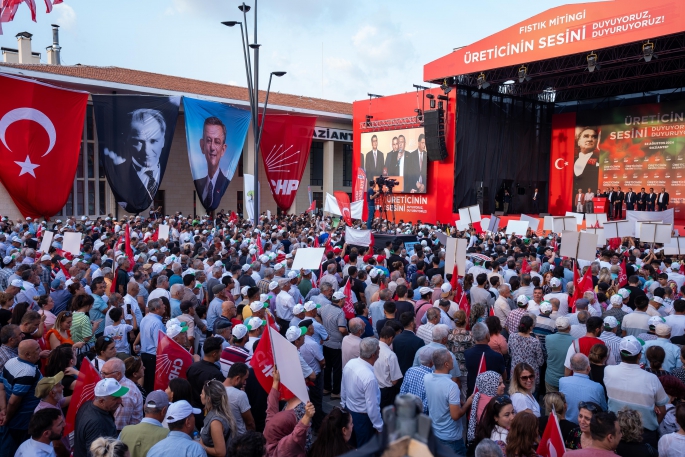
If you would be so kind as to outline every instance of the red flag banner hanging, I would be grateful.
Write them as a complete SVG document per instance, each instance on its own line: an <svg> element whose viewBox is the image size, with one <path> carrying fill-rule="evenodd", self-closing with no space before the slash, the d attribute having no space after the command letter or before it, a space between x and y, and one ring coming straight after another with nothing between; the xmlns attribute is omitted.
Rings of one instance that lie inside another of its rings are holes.
<svg viewBox="0 0 685 457"><path fill-rule="evenodd" d="M270 114L265 117L260 147L266 174L272 193L277 204L282 210L288 210L293 204L305 168L307 164L316 120L315 116L306 116Z"/></svg>
<svg viewBox="0 0 685 457"><path fill-rule="evenodd" d="M350 202L349 197L346 192L338 191L334 191L334 196L336 199L343 218L345 222L348 226L353 226L351 215Z"/></svg>
<svg viewBox="0 0 685 457"><path fill-rule="evenodd" d="M101 379L98 373L87 358L84 358L81 367L72 396L72 400L68 409L65 421L66 425L64 429L64 437L70 434L74 429L76 414L79 409L84 403L93 399L95 386Z"/></svg>
<svg viewBox="0 0 685 457"><path fill-rule="evenodd" d="M316 209L316 200L313 200L310 206L306 211L307 212L315 211Z"/></svg>
<svg viewBox="0 0 685 457"><path fill-rule="evenodd" d="M618 286L620 287L624 287L628 282L627 269L625 256L624 258L620 265L620 269L618 277Z"/></svg>
<svg viewBox="0 0 685 457"><path fill-rule="evenodd" d="M84 92L61 89L46 84L3 75L0 80L4 95L0 98L0 161L0 179L23 216L51 218L63 208L71 191L78 161L88 95Z"/></svg>
<svg viewBox="0 0 685 457"><path fill-rule="evenodd" d="M353 201L357 201L364 200L366 190L367 186L367 178L366 173L363 168L359 167L358 166L356 180L354 180Z"/></svg>
<svg viewBox="0 0 685 457"><path fill-rule="evenodd" d="M156 354L156 362L154 390L165 390L168 386L170 380L178 377L186 380L186 373L189 366L194 362L191 354L179 344L159 330L157 353Z"/></svg>

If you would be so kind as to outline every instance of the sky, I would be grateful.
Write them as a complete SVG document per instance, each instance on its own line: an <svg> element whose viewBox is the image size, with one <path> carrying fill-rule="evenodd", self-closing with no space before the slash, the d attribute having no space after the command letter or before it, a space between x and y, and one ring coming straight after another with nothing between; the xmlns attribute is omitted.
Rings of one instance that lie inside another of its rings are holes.
<svg viewBox="0 0 685 457"><path fill-rule="evenodd" d="M258 0L258 41L260 45L260 89L266 89L270 71L287 71L283 78L273 78L272 91L349 102L366 98L368 93L387 95L413 91L412 84L422 84L423 65L447 54L457 47L467 45L550 8L569 3L582 3L574 0L493 0L440 2L432 0ZM25 31L33 34L33 51L42 53L41 61L47 63L45 48L52 43L50 23L60 24L61 63L120 67L222 83L247 86L239 29L225 27L219 22L243 19L236 0L66 0L47 15L43 1L37 0L39 10L36 24L32 22L27 4L22 4L13 22L3 24L0 46L16 48L16 34ZM251 42L253 38L254 9L247 16ZM246 0L247 4L254 6L254 0Z"/></svg>

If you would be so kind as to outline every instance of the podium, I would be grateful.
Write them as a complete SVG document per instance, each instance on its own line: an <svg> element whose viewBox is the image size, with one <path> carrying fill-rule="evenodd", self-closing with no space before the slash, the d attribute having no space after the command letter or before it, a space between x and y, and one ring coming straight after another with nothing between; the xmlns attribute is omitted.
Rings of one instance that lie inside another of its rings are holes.
<svg viewBox="0 0 685 457"><path fill-rule="evenodd" d="M604 197L594 197L593 200L593 211L595 214L600 213L604 213L609 215L609 205L608 198Z"/></svg>

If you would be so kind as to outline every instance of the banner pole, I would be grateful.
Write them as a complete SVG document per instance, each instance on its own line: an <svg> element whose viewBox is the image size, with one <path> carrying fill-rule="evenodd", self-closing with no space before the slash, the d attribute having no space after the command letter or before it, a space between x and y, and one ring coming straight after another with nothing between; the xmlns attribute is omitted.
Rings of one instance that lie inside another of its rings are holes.
<svg viewBox="0 0 685 457"><path fill-rule="evenodd" d="M269 338L273 357L274 363L274 368L277 369L277 366L275 353L271 331L272 329L269 322L269 316L268 309L266 313L267 331L269 331Z"/></svg>

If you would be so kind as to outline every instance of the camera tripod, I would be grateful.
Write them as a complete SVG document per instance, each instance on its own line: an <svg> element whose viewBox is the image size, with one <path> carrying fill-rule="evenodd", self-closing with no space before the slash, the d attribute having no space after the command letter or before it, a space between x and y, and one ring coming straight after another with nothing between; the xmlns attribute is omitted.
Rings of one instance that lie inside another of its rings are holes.
<svg viewBox="0 0 685 457"><path fill-rule="evenodd" d="M393 193L391 188L384 192L381 187L380 193L378 197L379 205L379 209L378 209L380 221L376 223L376 228L375 226L377 232L382 232L382 221L384 220L389 221L388 210L388 205L386 205L386 200L389 200L392 217L393 225L397 224L396 223L394 200L392 197ZM387 233L387 226L386 231Z"/></svg>

